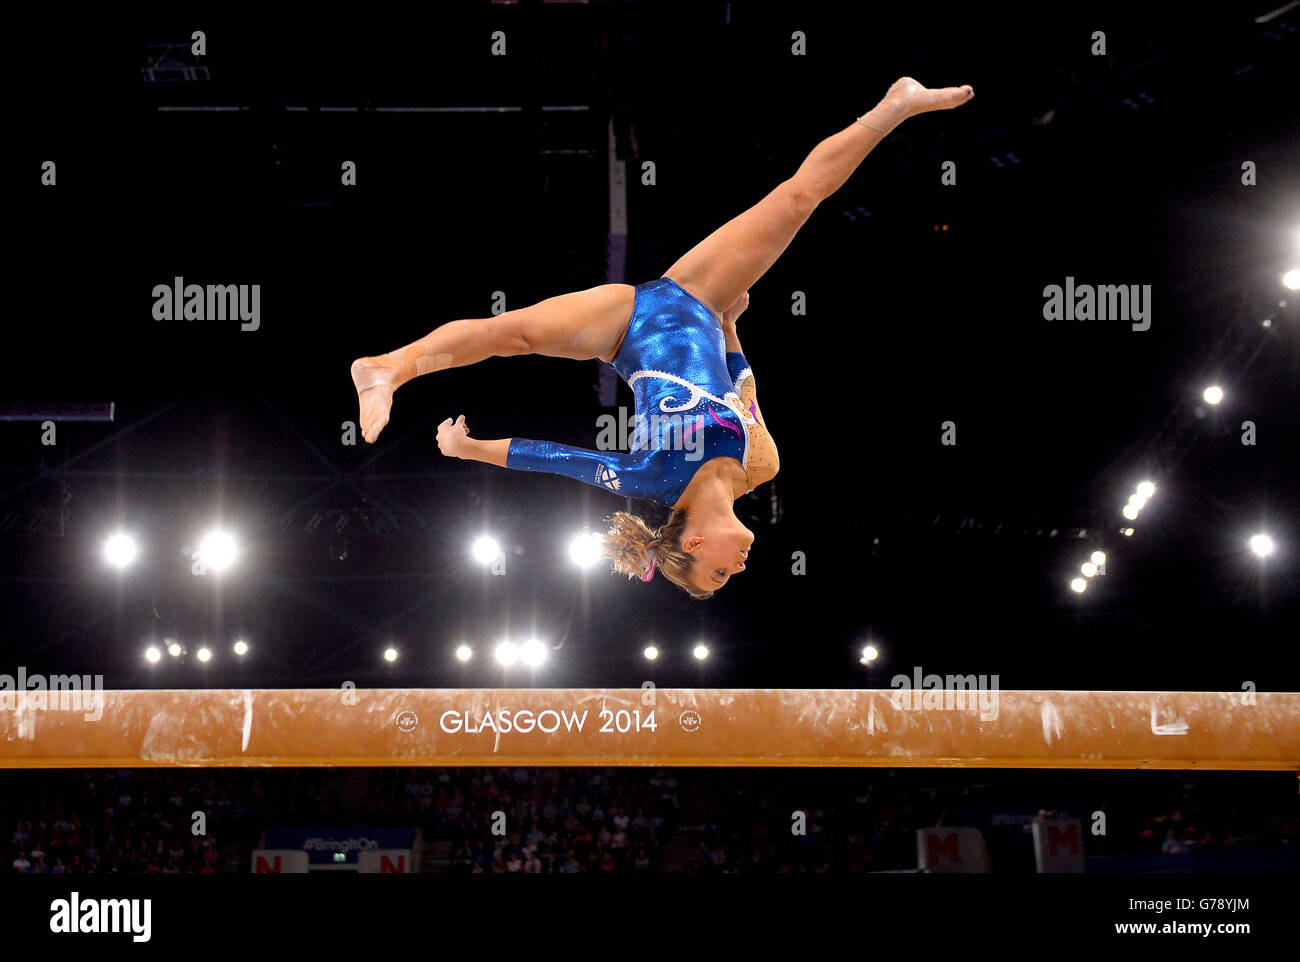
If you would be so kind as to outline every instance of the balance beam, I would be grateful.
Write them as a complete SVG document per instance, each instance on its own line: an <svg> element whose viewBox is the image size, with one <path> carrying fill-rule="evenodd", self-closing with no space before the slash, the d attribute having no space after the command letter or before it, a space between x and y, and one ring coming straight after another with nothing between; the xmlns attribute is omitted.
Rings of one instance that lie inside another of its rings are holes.
<svg viewBox="0 0 1300 962"><path fill-rule="evenodd" d="M1031 691L968 693L885 690L678 689L390 689L264 690L154 690L83 692L77 705L67 694L0 691L0 768L307 766L790 766L1282 770L1300 770L1300 693L1234 693Z"/></svg>

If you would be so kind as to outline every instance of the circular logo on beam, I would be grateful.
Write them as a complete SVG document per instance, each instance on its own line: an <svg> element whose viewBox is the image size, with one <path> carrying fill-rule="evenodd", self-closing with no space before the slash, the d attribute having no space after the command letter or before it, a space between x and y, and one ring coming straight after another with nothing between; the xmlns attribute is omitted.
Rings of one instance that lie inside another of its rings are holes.
<svg viewBox="0 0 1300 962"><path fill-rule="evenodd" d="M699 713L691 708L682 712L679 718L679 723L683 731L691 733L699 730L702 721Z"/></svg>
<svg viewBox="0 0 1300 962"><path fill-rule="evenodd" d="M408 710L403 710L398 712L396 719L396 724L399 730L404 733L409 733L415 730L419 723L418 716L414 711Z"/></svg>

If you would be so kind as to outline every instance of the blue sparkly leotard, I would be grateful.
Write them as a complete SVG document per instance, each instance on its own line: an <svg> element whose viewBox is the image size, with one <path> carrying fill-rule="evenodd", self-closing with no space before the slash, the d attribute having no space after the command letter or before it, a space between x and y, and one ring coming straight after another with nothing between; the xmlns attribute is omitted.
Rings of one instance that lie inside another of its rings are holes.
<svg viewBox="0 0 1300 962"><path fill-rule="evenodd" d="M628 452L590 450L552 442L513 438L508 449L507 468L558 474L623 495L648 499L671 507L678 502L697 469L709 460L728 456L748 467L749 425L756 423L755 412L744 410L739 397L741 383L752 374L742 353L725 351L725 337L715 314L668 277L636 286L634 306L625 337L611 365L635 393L634 436Z"/></svg>

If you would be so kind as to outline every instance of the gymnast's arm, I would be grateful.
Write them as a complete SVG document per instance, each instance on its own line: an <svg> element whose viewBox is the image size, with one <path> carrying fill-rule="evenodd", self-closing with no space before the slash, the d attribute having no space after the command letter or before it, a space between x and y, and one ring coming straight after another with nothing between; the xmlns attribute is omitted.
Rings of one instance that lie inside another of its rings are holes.
<svg viewBox="0 0 1300 962"><path fill-rule="evenodd" d="M657 493L650 477L645 477L644 459L618 452L595 451L554 442L515 438L487 440L470 438L463 414L454 423L449 417L438 426L437 439L440 450L447 456L480 461L515 470L536 471L560 475L630 497L653 498Z"/></svg>
<svg viewBox="0 0 1300 962"><path fill-rule="evenodd" d="M749 390L753 391L752 372L746 360L738 337L736 321L749 304L749 295L747 291L722 315L721 324L724 335L727 367L733 382L733 390L741 394L747 380Z"/></svg>
<svg viewBox="0 0 1300 962"><path fill-rule="evenodd" d="M722 324L725 341L725 357L728 371L733 383L733 389L741 398L744 406L748 411L753 404L756 417L756 393L752 371L741 347L736 329L735 318L747 305L748 301L747 295L740 310L733 313L729 312L724 316Z"/></svg>
<svg viewBox="0 0 1300 962"><path fill-rule="evenodd" d="M751 414L757 423L749 428L750 444L747 468L751 489L773 479L779 471L779 454L758 406L755 379L738 339L735 320L748 304L748 295L736 304L737 310L727 312L723 317L722 326L724 331L727 368L733 382L733 389L741 398L741 406Z"/></svg>

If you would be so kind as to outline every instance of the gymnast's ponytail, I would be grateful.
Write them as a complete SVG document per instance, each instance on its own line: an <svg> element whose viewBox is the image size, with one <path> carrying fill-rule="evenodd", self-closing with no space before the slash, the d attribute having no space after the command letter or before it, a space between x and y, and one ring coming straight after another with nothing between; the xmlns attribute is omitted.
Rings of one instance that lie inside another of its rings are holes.
<svg viewBox="0 0 1300 962"><path fill-rule="evenodd" d="M673 509L668 521L657 530L652 530L641 518L623 511L617 512L609 519L611 526L601 539L601 554L612 561L614 571L649 582L657 571L698 600L710 598L714 592L701 592L688 580L694 558L682 549L681 542L687 519L686 510Z"/></svg>

